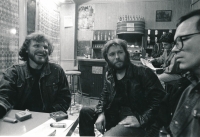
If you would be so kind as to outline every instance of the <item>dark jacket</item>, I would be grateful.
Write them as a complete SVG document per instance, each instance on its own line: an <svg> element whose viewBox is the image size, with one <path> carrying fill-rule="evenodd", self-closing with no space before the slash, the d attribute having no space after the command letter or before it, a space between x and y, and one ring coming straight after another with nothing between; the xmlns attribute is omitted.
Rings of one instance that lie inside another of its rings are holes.
<svg viewBox="0 0 200 137"><path fill-rule="evenodd" d="M161 85L156 75L148 68L141 66L136 66L132 64L129 64L129 65L126 72L125 78L123 82L125 83L125 92L127 92L129 99L130 104L131 102L131 109L140 123L142 127L146 127L154 120L157 115L159 108L161 99L163 98L165 94ZM105 109L109 109L111 105L116 93L115 88L115 83L113 75L115 74L112 70L108 70L105 77L104 84L103 92L101 94L100 100L97 106L96 107L96 112L99 113L103 112Z"/></svg>
<svg viewBox="0 0 200 137"><path fill-rule="evenodd" d="M190 136L195 137L200 136L200 125L199 118L194 116L193 113L193 109L194 111L196 107L197 108L197 112L200 113L199 109L200 101L199 102L200 94L200 83L196 84L193 84L191 79L190 76L188 76L182 78L178 80L176 84L167 91L168 92L164 98L161 103L161 108L158 116L156 122L152 125L151 130L149 130L148 136L152 136L150 137L156 136L158 137L159 131L162 126L164 126L168 131L168 133L175 137L176 136ZM191 93L189 96L185 94L189 93ZM176 110L178 105L179 107L178 111ZM182 98L181 103L180 100L181 96ZM196 102L194 104L194 101L198 101ZM192 126L195 125L196 123L196 126ZM184 97L183 95L184 92ZM183 104L185 103L186 105Z"/></svg>
<svg viewBox="0 0 200 137"><path fill-rule="evenodd" d="M43 106L43 112L50 112L57 111L61 110L65 112L68 110L71 100L71 95L69 90L68 83L66 76L63 70L59 65L52 63L46 63L41 74L39 82L40 93L41 95ZM0 82L0 107L6 108L6 112L10 109L17 109L22 110L25 103L28 98L27 99L28 93L29 95L32 90L34 81L34 77L30 72L27 62L23 63L25 64L14 65L6 70L3 74L2 78Z"/></svg>

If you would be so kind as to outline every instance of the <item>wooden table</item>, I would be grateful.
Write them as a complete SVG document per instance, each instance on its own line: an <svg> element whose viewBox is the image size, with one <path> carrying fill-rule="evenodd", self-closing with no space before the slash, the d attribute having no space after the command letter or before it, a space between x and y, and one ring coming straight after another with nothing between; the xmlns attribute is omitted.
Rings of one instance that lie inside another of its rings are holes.
<svg viewBox="0 0 200 137"><path fill-rule="evenodd" d="M18 136L22 135L27 132L33 129L50 119L49 113L33 112L31 112L32 116L32 118L24 121L22 122L18 121L17 123L12 123L4 122L1 118L0 121L0 136ZM70 137L78 123L78 115L69 115L68 118L69 120L73 120L75 121L73 125L69 128L69 132L66 134ZM16 113L22 110L11 110L5 115L12 118L15 118L15 113Z"/></svg>

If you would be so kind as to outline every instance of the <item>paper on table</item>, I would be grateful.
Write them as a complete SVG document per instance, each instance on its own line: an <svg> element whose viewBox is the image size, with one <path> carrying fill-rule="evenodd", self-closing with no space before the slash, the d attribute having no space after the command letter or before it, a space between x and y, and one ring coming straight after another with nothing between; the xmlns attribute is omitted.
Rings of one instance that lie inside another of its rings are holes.
<svg viewBox="0 0 200 137"><path fill-rule="evenodd" d="M143 65L144 65L155 71L160 69L164 69L162 68L156 68L152 65L153 64L148 61L148 60L141 58L140 59L141 61Z"/></svg>
<svg viewBox="0 0 200 137"><path fill-rule="evenodd" d="M44 123L35 128L28 132L22 135L23 136L48 136L53 132L56 130L56 132L55 136L66 136L67 133L66 133L69 127L71 127L71 125L75 122L72 120L62 120L58 122L57 122L53 119L52 118L50 119ZM64 128L59 128L51 127L50 124L53 123L66 123L66 127Z"/></svg>

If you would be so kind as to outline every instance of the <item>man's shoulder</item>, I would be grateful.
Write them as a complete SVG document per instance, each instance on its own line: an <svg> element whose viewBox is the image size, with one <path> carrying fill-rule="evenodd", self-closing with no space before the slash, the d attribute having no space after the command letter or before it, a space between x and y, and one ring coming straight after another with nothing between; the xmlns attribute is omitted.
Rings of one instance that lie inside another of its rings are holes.
<svg viewBox="0 0 200 137"><path fill-rule="evenodd" d="M55 63L50 62L48 63L50 67L51 68L55 69L55 68L59 70L63 69L60 65Z"/></svg>
<svg viewBox="0 0 200 137"><path fill-rule="evenodd" d="M136 77L139 76L145 76L151 74L149 73L153 73L153 71L149 68L147 66L141 65L137 65L131 64L131 66L132 70L131 70Z"/></svg>
<svg viewBox="0 0 200 137"><path fill-rule="evenodd" d="M132 66L133 71L141 71L139 72L145 71L150 68L148 68L148 67L143 65L139 65L131 64L131 68Z"/></svg>
<svg viewBox="0 0 200 137"><path fill-rule="evenodd" d="M26 62L22 62L24 63L14 64L7 68L9 69L7 70L19 67L25 67L26 66Z"/></svg>

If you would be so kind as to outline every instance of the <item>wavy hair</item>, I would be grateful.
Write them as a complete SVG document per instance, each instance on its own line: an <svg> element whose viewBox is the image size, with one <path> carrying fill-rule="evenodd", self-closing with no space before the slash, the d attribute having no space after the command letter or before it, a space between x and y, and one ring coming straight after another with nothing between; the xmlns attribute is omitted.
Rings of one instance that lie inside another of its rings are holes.
<svg viewBox="0 0 200 137"><path fill-rule="evenodd" d="M116 45L120 45L123 49L125 52L127 59L127 61L131 62L130 61L130 55L127 49L127 42L124 40L118 38L114 38L116 39L111 40L106 43L102 49L102 55L107 62L109 62L108 58L107 57L108 51L111 46Z"/></svg>
<svg viewBox="0 0 200 137"><path fill-rule="evenodd" d="M53 45L51 43L44 34L38 32L34 32L27 36L21 48L20 49L19 53L20 59L20 60L24 61L28 61L28 53L26 52L28 49L30 45L31 41L35 41L39 43L43 42L47 42L48 44L48 51L49 55L51 55L53 51Z"/></svg>
<svg viewBox="0 0 200 137"><path fill-rule="evenodd" d="M169 44L173 43L174 39L174 35L171 33L166 33L164 34L163 34L159 40L159 42L162 42L171 43Z"/></svg>

